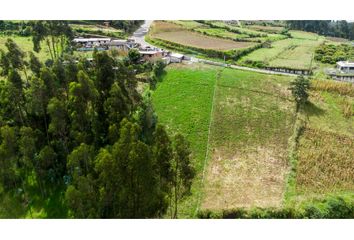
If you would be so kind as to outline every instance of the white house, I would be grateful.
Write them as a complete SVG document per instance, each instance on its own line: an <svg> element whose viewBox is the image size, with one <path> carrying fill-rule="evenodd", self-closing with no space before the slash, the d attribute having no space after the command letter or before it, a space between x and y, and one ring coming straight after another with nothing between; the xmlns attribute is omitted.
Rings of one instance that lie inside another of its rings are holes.
<svg viewBox="0 0 354 240"><path fill-rule="evenodd" d="M74 38L73 41L74 43L84 45L99 46L110 42L111 40L111 38Z"/></svg>
<svg viewBox="0 0 354 240"><path fill-rule="evenodd" d="M354 74L354 62L346 61L340 61L335 65L337 65L337 69L340 73L345 74Z"/></svg>

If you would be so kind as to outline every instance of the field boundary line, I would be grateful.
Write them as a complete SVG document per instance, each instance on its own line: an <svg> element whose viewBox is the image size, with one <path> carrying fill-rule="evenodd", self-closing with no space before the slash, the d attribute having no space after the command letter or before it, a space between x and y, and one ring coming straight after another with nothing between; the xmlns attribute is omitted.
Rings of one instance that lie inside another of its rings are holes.
<svg viewBox="0 0 354 240"><path fill-rule="evenodd" d="M217 72L215 81L214 86L214 88L212 100L212 104L210 114L210 120L208 128L208 132L207 147L203 164L203 168L201 184L201 188L203 188L204 181L205 177L206 165L209 154L210 144L211 127L213 122L213 117L214 109L215 99L217 84L218 81L221 77L222 71L223 73L224 67ZM194 215L195 217L198 212L200 207L202 194L202 192L201 190L198 197L197 206Z"/></svg>

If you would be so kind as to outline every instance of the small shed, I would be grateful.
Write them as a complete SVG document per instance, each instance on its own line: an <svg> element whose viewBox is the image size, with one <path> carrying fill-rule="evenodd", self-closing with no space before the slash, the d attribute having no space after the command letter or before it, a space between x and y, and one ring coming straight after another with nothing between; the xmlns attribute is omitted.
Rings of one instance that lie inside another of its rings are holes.
<svg viewBox="0 0 354 240"><path fill-rule="evenodd" d="M172 53L170 56L170 61L173 63L181 63L184 58L184 55L177 53Z"/></svg>

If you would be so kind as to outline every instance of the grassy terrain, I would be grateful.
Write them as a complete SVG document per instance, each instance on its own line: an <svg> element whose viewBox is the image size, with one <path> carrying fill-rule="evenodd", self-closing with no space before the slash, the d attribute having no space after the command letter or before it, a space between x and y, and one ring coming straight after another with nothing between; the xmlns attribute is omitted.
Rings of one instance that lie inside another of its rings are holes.
<svg viewBox="0 0 354 240"><path fill-rule="evenodd" d="M0 49L2 49L6 50L5 42L6 42L8 38L12 38L16 43L23 51L27 52L31 51L35 53L35 54L39 59L39 60L43 62L49 58L50 58L50 55L49 50L45 44L42 44L42 48L40 52L38 53L34 52L33 49L33 43L31 37L10 36L9 36L0 36Z"/></svg>
<svg viewBox="0 0 354 240"><path fill-rule="evenodd" d="M283 209L282 207L305 209L315 203L328 196L349 199L354 189L353 175L354 123L354 93L352 85L327 81L313 81L313 89L310 95L310 103L306 105L302 112L306 122L304 130L300 132L296 155L297 168L292 182L287 182L291 164L289 157L289 139L293 135L295 119L294 104L288 88L291 78L209 66L200 64L184 65L171 65L165 70L168 72L153 94L153 101L160 122L166 125L170 133L182 132L191 143L193 163L197 171L197 176L193 185L192 194L181 201L179 217L195 217L195 210L218 212L237 208L250 209L257 207ZM205 172L203 181L203 164L205 160ZM211 131L208 135L208 125ZM289 189L288 184L294 185ZM289 196L288 191L293 191ZM327 202L322 205L327 207Z"/></svg>
<svg viewBox="0 0 354 240"><path fill-rule="evenodd" d="M287 88L291 78L229 69L225 69L217 83L213 119L210 136L210 157L205 182L204 196L201 208L203 210L208 209L213 210L230 209L238 207L279 207L282 202L285 184L285 177L288 171L287 148L288 139L292 133L292 128L294 120L294 105L290 98Z"/></svg>
<svg viewBox="0 0 354 240"><path fill-rule="evenodd" d="M195 21L189 20L177 20L173 21L169 21L169 22L180 25L186 28L190 29L202 27L205 27L205 25L201 23Z"/></svg>
<svg viewBox="0 0 354 240"><path fill-rule="evenodd" d="M293 38L300 39L313 40L317 40L321 37L320 36L314 33L301 31L292 30L288 32L290 33L290 34Z"/></svg>
<svg viewBox="0 0 354 240"><path fill-rule="evenodd" d="M222 21L211 21L211 24L215 27L225 28L230 30L231 31L237 32L243 34L244 34L255 37L265 37L268 35L265 33L260 31L254 30L247 28L242 28L238 26L235 25L231 25L226 23Z"/></svg>
<svg viewBox="0 0 354 240"><path fill-rule="evenodd" d="M37 53L33 51L33 43L31 37L25 37L17 36L13 35L15 36L0 36L0 49L7 51L5 44L5 43L9 37L10 38L14 40L17 45L21 48L21 50L27 53L31 51L37 56L40 61L44 63L46 60L51 58L49 50L47 46L43 41L41 44L41 50ZM80 57L91 58L92 56L93 51L81 52L75 51L74 54L75 56Z"/></svg>
<svg viewBox="0 0 354 240"><path fill-rule="evenodd" d="M102 25L84 24L70 24L70 25L74 31L80 34L86 34L99 35L111 37L120 38L124 38L126 37L125 33L121 30L115 28L103 26Z"/></svg>
<svg viewBox="0 0 354 240"><path fill-rule="evenodd" d="M227 30L219 28L196 28L195 31L211 36L212 36L229 39L236 39L234 40L240 39L245 40L249 40L249 36L245 34L241 34L227 31Z"/></svg>
<svg viewBox="0 0 354 240"><path fill-rule="evenodd" d="M266 75L209 66L208 65L170 65L167 69L167 74L157 88L153 95L153 102L160 122L166 125L170 133L180 132L186 135L191 144L193 153L192 158L197 171L197 175L192 190L192 195L187 197L180 205L180 217L193 217L201 195L201 209L218 209L239 206L278 206L281 202L285 184L285 177L288 167L286 156L288 139L292 132L291 128L294 119L293 104L289 99L289 93L287 87L290 79L286 77ZM203 166L208 144L208 127L211 121L211 130L209 142L210 151L207 157L207 166L203 191L202 178ZM210 120L212 102L214 102L214 111ZM213 94L216 79L217 79L214 101Z"/></svg>
<svg viewBox="0 0 354 240"><path fill-rule="evenodd" d="M241 64L246 64L246 66L248 62L262 62L265 66L286 68L295 69L309 69L313 63L312 61L315 48L322 43L322 37L317 40L313 40L302 38L290 38L288 39L281 40L272 43L270 48L263 48L256 50L245 56L240 59L239 62Z"/></svg>
<svg viewBox="0 0 354 240"><path fill-rule="evenodd" d="M203 166L207 146L208 132L208 128L210 120L210 114L212 103L212 99L217 71L217 68L203 65L194 65L191 67L175 64L177 65L171 65L166 69L167 73L162 82L158 84L157 88L153 95L153 103L156 111L159 118L159 122L165 125L171 134L181 133L187 137L191 144L193 164L196 170L197 174L196 178L192 187L192 195L188 197L181 203L179 217L190 217L194 216L198 201L198 196L200 195Z"/></svg>
<svg viewBox="0 0 354 240"><path fill-rule="evenodd" d="M247 28L253 29L258 31L262 31L270 33L281 33L284 29L284 27L276 26L270 26L254 25L250 25L246 27L249 27Z"/></svg>

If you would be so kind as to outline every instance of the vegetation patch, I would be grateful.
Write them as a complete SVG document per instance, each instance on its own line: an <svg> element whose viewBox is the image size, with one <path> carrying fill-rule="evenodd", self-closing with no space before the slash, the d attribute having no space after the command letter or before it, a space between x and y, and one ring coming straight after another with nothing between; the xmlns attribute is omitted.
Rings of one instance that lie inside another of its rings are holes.
<svg viewBox="0 0 354 240"><path fill-rule="evenodd" d="M297 184L297 190L299 194L328 193L342 191L354 191L354 158L354 138L347 136L323 131L315 129L307 128L304 132L299 145L297 176L296 180Z"/></svg>
<svg viewBox="0 0 354 240"><path fill-rule="evenodd" d="M188 46L205 49L221 50L222 51L250 47L254 45L254 43L246 42L238 42L230 40L211 37L189 31L179 31L175 32L166 32L154 34L151 37L172 42L183 45Z"/></svg>
<svg viewBox="0 0 354 240"><path fill-rule="evenodd" d="M316 48L315 53L315 60L325 63L334 64L339 61L352 60L354 60L354 46L351 46L347 44L333 45L335 44L322 44Z"/></svg>
<svg viewBox="0 0 354 240"><path fill-rule="evenodd" d="M247 26L248 28L253 29L258 31L262 31L270 33L276 33L274 34L281 33L285 30L284 27L278 26L274 26L264 25L266 26L260 25L251 25Z"/></svg>
<svg viewBox="0 0 354 240"><path fill-rule="evenodd" d="M212 103L213 92L218 68L206 65L195 65L191 66L187 65L174 64L166 67L166 74L158 85L156 90L153 95L153 103L156 111L159 117L159 122L165 125L168 132L173 133L178 132L184 134L191 144L192 156L193 164L196 170L196 176L191 190L192 194L181 202L179 213L181 217L193 217L198 203L198 196L200 196L202 175L205 153L206 153L208 138L208 129L210 121L210 114Z"/></svg>
<svg viewBox="0 0 354 240"><path fill-rule="evenodd" d="M75 31L80 35L99 35L117 38L125 38L126 36L125 34L122 30L111 27L107 27L102 25L86 24L71 24L70 26L72 27L74 31Z"/></svg>
<svg viewBox="0 0 354 240"><path fill-rule="evenodd" d="M204 196L201 209L210 209L214 210L229 209L237 207L244 207L249 208L255 206L261 207L280 206L282 201L285 183L285 176L288 170L287 149L288 139L292 133L292 128L294 120L293 102L289 100L289 93L287 89L290 79L287 77L267 75L237 70L225 69L217 83L213 119L211 129L209 162L205 179Z"/></svg>
<svg viewBox="0 0 354 240"><path fill-rule="evenodd" d="M314 49L321 43L321 39L317 41L302 39L291 38L278 41L272 43L269 48L262 48L252 52L249 54L241 58L238 62L244 65L249 65L255 62L261 62L265 66L273 67L278 68L283 68L305 70L309 70L313 62L313 55Z"/></svg>

